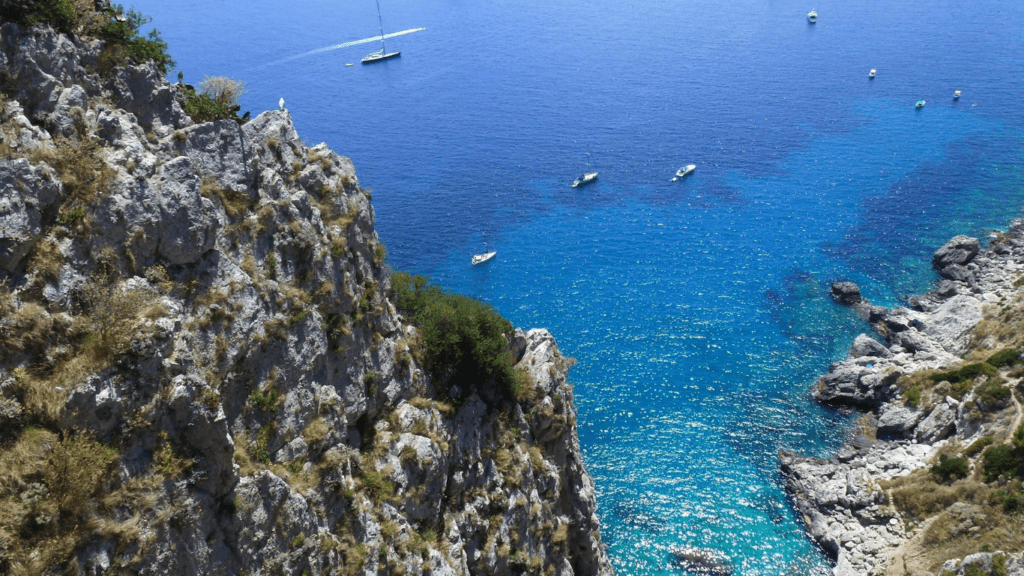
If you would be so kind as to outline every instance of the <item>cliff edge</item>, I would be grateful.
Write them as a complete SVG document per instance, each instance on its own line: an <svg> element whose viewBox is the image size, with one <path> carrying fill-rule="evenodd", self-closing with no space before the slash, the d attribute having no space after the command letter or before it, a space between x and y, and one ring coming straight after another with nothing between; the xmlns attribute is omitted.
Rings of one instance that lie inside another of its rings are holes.
<svg viewBox="0 0 1024 576"><path fill-rule="evenodd" d="M423 366L424 337L396 308L384 248L376 237L370 194L360 187L350 160L301 140L286 110L267 112L250 121L195 122L185 111L185 87L166 82L156 62L111 61L110 45L83 36L5 22L0 27L0 527L0 572L15 574L490 574L612 574L600 537L593 485L581 459L568 369L572 364L545 329L506 335L524 392L512 402L469 391L456 398L440 393Z"/></svg>

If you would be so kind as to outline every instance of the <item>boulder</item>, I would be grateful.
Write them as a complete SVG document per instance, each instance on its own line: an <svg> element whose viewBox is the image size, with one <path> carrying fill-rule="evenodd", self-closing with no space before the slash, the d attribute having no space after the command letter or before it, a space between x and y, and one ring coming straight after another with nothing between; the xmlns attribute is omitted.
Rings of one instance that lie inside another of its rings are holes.
<svg viewBox="0 0 1024 576"><path fill-rule="evenodd" d="M947 437L955 431L957 409L960 403L952 398L947 396L944 402L936 406L928 416L917 427L914 438L920 443L931 444Z"/></svg>
<svg viewBox="0 0 1024 576"><path fill-rule="evenodd" d="M851 357L874 357L885 358L891 356L891 352L881 343L865 334L861 334L855 340L850 349L849 353Z"/></svg>
<svg viewBox="0 0 1024 576"><path fill-rule="evenodd" d="M905 435L914 429L924 416L923 411L917 407L895 402L884 406L878 419L878 429L879 433Z"/></svg>
<svg viewBox="0 0 1024 576"><path fill-rule="evenodd" d="M952 265L958 265L963 266L973 260L980 250L980 243L978 239L962 235L958 235L950 240L933 254L933 266L940 271Z"/></svg>
<svg viewBox="0 0 1024 576"><path fill-rule="evenodd" d="M834 282L831 286L831 294L840 304L847 305L853 305L862 301L862 299L859 288L855 283L843 281L845 282Z"/></svg>

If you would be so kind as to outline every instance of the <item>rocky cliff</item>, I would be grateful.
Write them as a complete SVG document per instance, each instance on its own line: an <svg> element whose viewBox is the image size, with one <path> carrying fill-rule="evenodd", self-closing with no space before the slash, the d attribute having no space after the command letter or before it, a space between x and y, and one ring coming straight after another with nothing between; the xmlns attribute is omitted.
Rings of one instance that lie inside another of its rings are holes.
<svg viewBox="0 0 1024 576"><path fill-rule="evenodd" d="M500 403L473 393L457 400L438 393L420 364L424 340L394 307L384 249L376 237L370 194L360 187L351 162L321 145L309 147L300 139L286 110L267 112L244 124L231 120L197 123L184 112L184 87L167 83L155 64L110 63L102 41L7 22L0 27L0 343L0 572L15 574L612 574L599 534L593 486L580 457L568 370L571 365L545 330L509 333L510 352L529 390L520 401Z"/></svg>
<svg viewBox="0 0 1024 576"><path fill-rule="evenodd" d="M935 253L933 263L943 278L934 292L910 299L910 306L890 310L870 305L851 284L839 283L832 288L838 302L856 307L875 330L878 339L861 334L852 345L849 355L815 383L811 394L828 405L853 407L866 412L839 452L826 462L782 453L781 468L796 509L812 538L836 560L835 575L974 574L1024 574L1024 540L1020 532L1021 487L1016 460L1024 443L1020 402L1024 307L1024 224L1017 222L1005 233L996 233L985 251L974 237L957 236ZM1007 465L999 469L992 454L1006 454Z"/></svg>

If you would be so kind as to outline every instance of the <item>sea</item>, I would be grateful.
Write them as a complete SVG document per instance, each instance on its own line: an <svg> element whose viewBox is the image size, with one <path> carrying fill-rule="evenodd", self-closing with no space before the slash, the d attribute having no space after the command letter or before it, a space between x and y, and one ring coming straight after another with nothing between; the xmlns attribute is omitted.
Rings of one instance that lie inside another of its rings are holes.
<svg viewBox="0 0 1024 576"><path fill-rule="evenodd" d="M136 0L133 4L162 34L187 82L197 84L207 75L240 78L249 87L240 104L255 116L284 99L301 136L311 145L322 142L353 160L361 185L372 190L376 227L393 269L425 275L445 288L483 299L521 328L547 327L565 354L579 361L572 372L582 451L596 486L603 541L619 576L686 575L671 553L683 545L712 549L729 556L738 576L821 574L829 561L806 536L783 491L777 462L780 449L826 458L836 451L857 415L818 406L807 390L868 326L854 312L831 301L830 282L853 280L872 303L895 307L936 284L931 253L955 234L987 238L1019 216L1024 202L1024 1L731 0L379 0L383 29L400 58L365 66L359 59L381 47L375 0ZM599 179L583 189L569 186L589 162ZM498 255L485 265L471 266L470 257L489 249ZM698 168L686 179L671 181L676 169L692 163Z"/></svg>

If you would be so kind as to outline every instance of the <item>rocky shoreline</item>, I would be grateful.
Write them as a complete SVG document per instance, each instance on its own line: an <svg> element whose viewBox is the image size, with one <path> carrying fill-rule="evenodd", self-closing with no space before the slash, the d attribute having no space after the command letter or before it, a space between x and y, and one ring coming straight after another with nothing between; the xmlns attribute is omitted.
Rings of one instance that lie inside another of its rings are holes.
<svg viewBox="0 0 1024 576"><path fill-rule="evenodd" d="M957 235L934 254L933 263L942 278L935 291L909 299L910 307L887 309L869 304L852 283L838 283L832 287L837 302L855 307L871 325L879 339L862 334L854 342L846 359L830 366L829 372L814 384L811 395L826 405L852 407L866 412L836 455L824 461L786 453L780 454L780 467L792 502L810 537L835 561L834 575L962 574L977 563L989 574L999 550L947 561L938 573L909 551L922 538L930 519L907 516L892 502L891 482L933 465L940 453L953 453L983 437L1007 438L1020 419L1020 409L1011 387L1010 401L985 402L973 388L957 399L946 381L926 391L920 400L908 398L907 378L954 368L964 362L965 354L996 353L1001 347L998 339L975 330L985 318L1019 291L1024 270L1024 223L1015 222L1006 234L997 232L985 251L977 239ZM1019 554L1005 556L1004 574L1024 574L1024 562ZM1010 376L1004 387L1018 383ZM979 530L968 523L965 530Z"/></svg>

